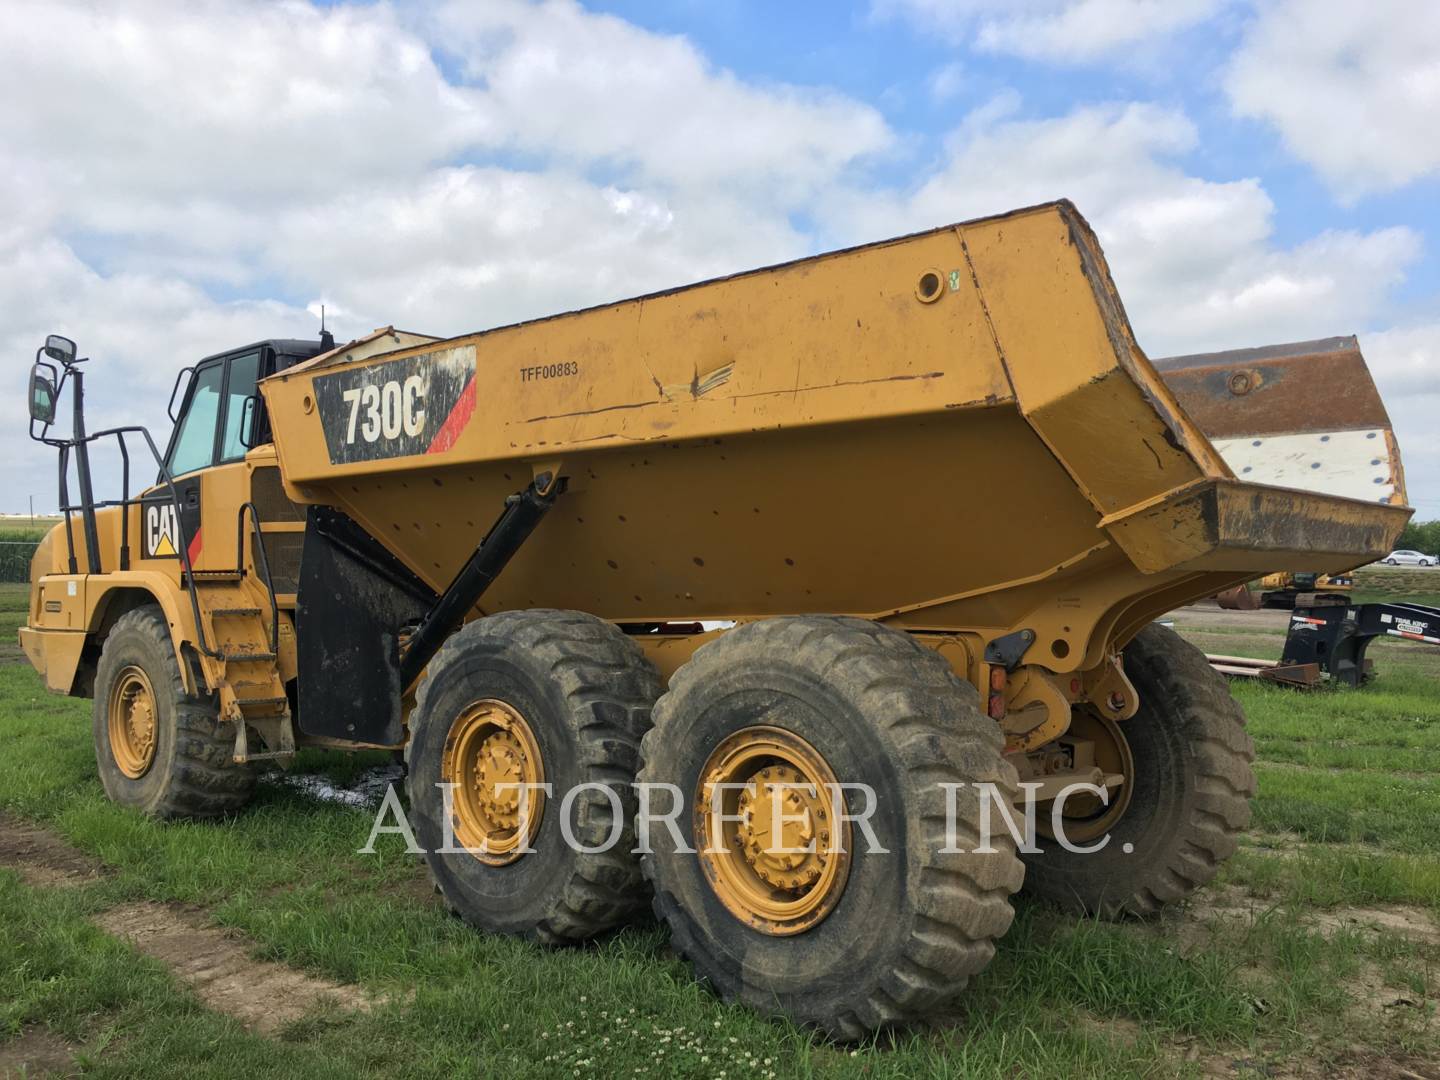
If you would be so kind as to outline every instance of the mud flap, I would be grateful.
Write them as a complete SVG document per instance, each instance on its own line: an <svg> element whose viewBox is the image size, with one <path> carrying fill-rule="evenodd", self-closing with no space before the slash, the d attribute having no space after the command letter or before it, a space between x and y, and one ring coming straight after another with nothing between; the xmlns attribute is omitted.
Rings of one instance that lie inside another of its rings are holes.
<svg viewBox="0 0 1440 1080"><path fill-rule="evenodd" d="M299 727L306 734L393 746L403 740L399 635L401 628L418 623L437 602L436 594L346 515L329 507L311 506L308 510L297 600Z"/></svg>

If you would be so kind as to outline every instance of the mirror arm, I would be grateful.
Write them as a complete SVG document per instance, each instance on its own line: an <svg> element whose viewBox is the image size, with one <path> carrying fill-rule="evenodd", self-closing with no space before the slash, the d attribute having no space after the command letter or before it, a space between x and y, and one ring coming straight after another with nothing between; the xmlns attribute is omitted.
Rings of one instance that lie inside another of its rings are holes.
<svg viewBox="0 0 1440 1080"><path fill-rule="evenodd" d="M73 402L73 437L75 444L77 474L87 552L88 574L100 574L101 569L98 534L84 416L84 381L82 372L77 369L74 373Z"/></svg>

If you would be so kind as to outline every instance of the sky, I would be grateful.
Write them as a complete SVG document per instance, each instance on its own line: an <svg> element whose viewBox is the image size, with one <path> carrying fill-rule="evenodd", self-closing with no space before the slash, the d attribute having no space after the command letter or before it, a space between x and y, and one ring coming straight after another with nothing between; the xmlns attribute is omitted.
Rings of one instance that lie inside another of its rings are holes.
<svg viewBox="0 0 1440 1080"><path fill-rule="evenodd" d="M0 513L55 507L55 456L25 437L24 372L46 332L67 333L88 356L91 427L136 421L168 436L165 407L177 370L202 356L270 336L315 337L321 304L340 341L386 324L446 337L1061 197L1071 198L1097 230L1140 343L1151 357L1356 333L1394 421L1418 518L1440 518L1440 2L1402 0L863 0L856 2L480 0L450 3L0 1L0 345L12 358L14 391L0 406Z"/></svg>

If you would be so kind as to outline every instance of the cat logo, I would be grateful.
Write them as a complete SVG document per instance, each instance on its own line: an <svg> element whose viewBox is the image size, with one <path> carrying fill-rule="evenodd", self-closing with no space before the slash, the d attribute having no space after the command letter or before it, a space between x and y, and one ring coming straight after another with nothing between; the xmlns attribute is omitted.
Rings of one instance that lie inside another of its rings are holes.
<svg viewBox="0 0 1440 1080"><path fill-rule="evenodd" d="M174 506L169 503L152 502L145 505L144 526L144 554L146 558L178 558L179 528Z"/></svg>

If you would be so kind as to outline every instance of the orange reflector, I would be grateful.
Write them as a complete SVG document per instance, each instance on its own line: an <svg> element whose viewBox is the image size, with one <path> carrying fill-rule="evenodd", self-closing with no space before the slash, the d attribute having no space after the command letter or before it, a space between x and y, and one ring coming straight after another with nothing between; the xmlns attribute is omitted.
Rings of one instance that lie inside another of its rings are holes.
<svg viewBox="0 0 1440 1080"><path fill-rule="evenodd" d="M1006 703L1007 673L1004 667L997 665L991 665L989 671L989 692L987 706L987 715L993 719L1000 720L1006 716Z"/></svg>

